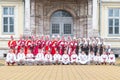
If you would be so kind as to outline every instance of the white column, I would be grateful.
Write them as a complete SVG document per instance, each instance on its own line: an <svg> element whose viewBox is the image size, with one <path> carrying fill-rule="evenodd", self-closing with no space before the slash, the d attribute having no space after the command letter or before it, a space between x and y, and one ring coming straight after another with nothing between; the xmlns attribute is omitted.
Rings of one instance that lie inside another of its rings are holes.
<svg viewBox="0 0 120 80"><path fill-rule="evenodd" d="M30 0L25 0L25 29L24 27L25 31L24 29L26 35L30 35L31 34L30 25Z"/></svg>
<svg viewBox="0 0 120 80"><path fill-rule="evenodd" d="M93 0L93 16L92 14L93 18L92 17L93 21L92 19L93 27L93 29L96 30L98 30L98 22L97 11L98 13L97 8L98 10L97 5L97 0Z"/></svg>

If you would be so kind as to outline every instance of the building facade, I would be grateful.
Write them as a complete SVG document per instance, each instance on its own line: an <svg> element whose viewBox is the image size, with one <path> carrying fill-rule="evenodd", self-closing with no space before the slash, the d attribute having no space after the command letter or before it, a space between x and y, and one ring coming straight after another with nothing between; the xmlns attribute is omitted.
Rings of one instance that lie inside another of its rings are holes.
<svg viewBox="0 0 120 80"><path fill-rule="evenodd" d="M7 49L7 42L10 38L10 35L13 35L17 40L20 36L21 35L50 35L50 36L54 35L67 36L86 37L101 37L105 39L106 43L108 43L112 44L112 48L116 48L114 49L120 48L120 43L119 45L120 39L120 13L120 1L118 0L0 0L0 47L2 49Z"/></svg>

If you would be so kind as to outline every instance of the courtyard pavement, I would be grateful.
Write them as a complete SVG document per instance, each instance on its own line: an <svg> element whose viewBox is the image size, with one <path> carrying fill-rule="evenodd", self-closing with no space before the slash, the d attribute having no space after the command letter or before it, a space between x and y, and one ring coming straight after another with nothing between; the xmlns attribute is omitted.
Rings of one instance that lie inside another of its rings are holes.
<svg viewBox="0 0 120 80"><path fill-rule="evenodd" d="M119 64L120 60L118 61L117 59L117 65L113 66L114 65L51 65L35 66L0 66L0 80L120 80L120 68ZM4 61L1 61L1 63L4 63Z"/></svg>

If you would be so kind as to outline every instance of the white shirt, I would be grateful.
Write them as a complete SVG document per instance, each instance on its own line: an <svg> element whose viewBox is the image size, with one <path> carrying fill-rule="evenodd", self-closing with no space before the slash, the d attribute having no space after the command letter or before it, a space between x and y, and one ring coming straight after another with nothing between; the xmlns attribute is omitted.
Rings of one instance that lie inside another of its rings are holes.
<svg viewBox="0 0 120 80"><path fill-rule="evenodd" d="M43 53L39 53L37 54L35 59L45 60L44 59L44 54Z"/></svg>
<svg viewBox="0 0 120 80"><path fill-rule="evenodd" d="M19 53L18 52L17 57L18 60L23 59L24 61L25 57L25 54L23 53Z"/></svg>
<svg viewBox="0 0 120 80"><path fill-rule="evenodd" d="M93 54L89 54L88 56L90 61L93 60L94 60L95 55Z"/></svg>
<svg viewBox="0 0 120 80"><path fill-rule="evenodd" d="M69 56L68 54L63 54L62 57L62 61L70 61Z"/></svg>
<svg viewBox="0 0 120 80"><path fill-rule="evenodd" d="M87 55L85 54L79 54L78 58L79 58L80 61L87 61L88 59Z"/></svg>
<svg viewBox="0 0 120 80"><path fill-rule="evenodd" d="M26 56L27 59L33 59L34 55L32 53L28 53Z"/></svg>
<svg viewBox="0 0 120 80"><path fill-rule="evenodd" d="M115 55L113 54L111 54L107 57L109 57L109 61L115 61Z"/></svg>
<svg viewBox="0 0 120 80"><path fill-rule="evenodd" d="M77 61L78 59L78 58L77 54L72 54L71 57L71 61Z"/></svg>
<svg viewBox="0 0 120 80"><path fill-rule="evenodd" d="M16 57L14 53L8 53L6 59L8 61L12 61L10 60L15 61L16 59Z"/></svg>
<svg viewBox="0 0 120 80"><path fill-rule="evenodd" d="M100 61L101 59L101 57L96 55L94 58L95 61Z"/></svg>
<svg viewBox="0 0 120 80"><path fill-rule="evenodd" d="M102 54L101 56L101 60L107 61L108 60L108 56L106 54Z"/></svg>
<svg viewBox="0 0 120 80"><path fill-rule="evenodd" d="M45 60L50 60L51 62L52 58L52 55L50 54L46 54L45 56Z"/></svg>
<svg viewBox="0 0 120 80"><path fill-rule="evenodd" d="M53 59L54 57L54 61L58 60L59 62L61 59L61 55L59 54L54 54Z"/></svg>

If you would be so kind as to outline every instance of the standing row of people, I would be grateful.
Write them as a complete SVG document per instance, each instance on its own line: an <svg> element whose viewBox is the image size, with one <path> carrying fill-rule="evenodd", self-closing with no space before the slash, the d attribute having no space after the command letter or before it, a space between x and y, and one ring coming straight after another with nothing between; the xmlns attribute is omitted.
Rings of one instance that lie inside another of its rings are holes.
<svg viewBox="0 0 120 80"><path fill-rule="evenodd" d="M61 39L59 35L58 35L57 37L53 36L52 36L51 40L49 36L36 37L32 36L28 37L28 36L24 38L22 37L21 36L19 40L14 40L13 36L11 36L11 40L8 42L8 46L9 48L14 50L14 54L15 52L16 54L20 52L20 49L24 49L25 56L27 54L29 49L31 50L34 56L38 54L38 49L44 49L45 51L44 55L45 54L48 53L48 49L53 56L56 52L57 50L61 56L62 54L63 56L64 51L66 50L69 55L72 55L72 52L75 51L77 55L80 52L84 51L87 56L89 52L93 51L95 54L95 56L98 52L100 55L104 52L106 52L106 54L109 54L111 50L110 45L106 44L105 45L104 39L100 38L80 38L76 39L76 37L73 37L73 40L69 35L68 38L65 39L64 35Z"/></svg>

